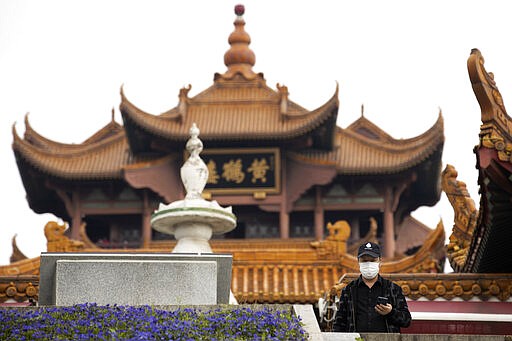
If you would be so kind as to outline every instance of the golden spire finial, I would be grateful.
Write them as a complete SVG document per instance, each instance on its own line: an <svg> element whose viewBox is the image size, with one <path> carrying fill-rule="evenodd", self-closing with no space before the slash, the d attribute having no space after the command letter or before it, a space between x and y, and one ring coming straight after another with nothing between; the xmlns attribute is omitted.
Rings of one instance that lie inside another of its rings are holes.
<svg viewBox="0 0 512 341"><path fill-rule="evenodd" d="M224 62L228 69L223 78L230 78L237 73L241 73L246 79L253 79L256 75L251 68L254 66L256 58L254 52L248 47L251 41L250 37L244 29L245 23L243 16L245 9L243 5L240 4L235 6L235 13L237 17L234 23L235 29L230 35L228 41L231 47L224 55Z"/></svg>

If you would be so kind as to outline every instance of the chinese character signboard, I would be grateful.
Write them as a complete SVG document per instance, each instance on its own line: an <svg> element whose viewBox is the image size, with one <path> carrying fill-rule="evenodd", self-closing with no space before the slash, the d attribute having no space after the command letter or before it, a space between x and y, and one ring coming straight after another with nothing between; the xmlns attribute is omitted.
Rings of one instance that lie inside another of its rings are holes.
<svg viewBox="0 0 512 341"><path fill-rule="evenodd" d="M247 148L243 149L207 149L202 152L201 156L208 168L209 174L208 181L205 190L207 192L225 194L235 194L259 192L274 193L280 193L280 153L278 148Z"/></svg>

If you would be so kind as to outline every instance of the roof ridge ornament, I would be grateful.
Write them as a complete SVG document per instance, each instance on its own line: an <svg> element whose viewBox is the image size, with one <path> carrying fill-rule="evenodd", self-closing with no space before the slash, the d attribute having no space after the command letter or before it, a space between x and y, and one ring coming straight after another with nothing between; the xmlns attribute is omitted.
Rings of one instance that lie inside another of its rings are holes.
<svg viewBox="0 0 512 341"><path fill-rule="evenodd" d="M183 120L185 117L187 113L188 105L188 94L191 89L191 85L190 83L187 87L185 86L181 88L179 92L179 96L178 111L181 119Z"/></svg>
<svg viewBox="0 0 512 341"><path fill-rule="evenodd" d="M285 84L281 85L277 82L276 87L278 90L280 98L280 112L282 115L287 113L288 111L288 95L289 97L288 87L284 85Z"/></svg>
<svg viewBox="0 0 512 341"><path fill-rule="evenodd" d="M481 118L482 124L480 128L480 143L479 147L484 147L497 150L499 161L512 162L512 119L506 111L502 96L494 79L494 73L486 71L484 64L484 59L479 49L473 48L467 62L468 71L473 90L481 109Z"/></svg>
<svg viewBox="0 0 512 341"><path fill-rule="evenodd" d="M234 9L237 16L234 22L235 30L230 35L228 41L230 45L230 49L224 54L224 63L229 69L223 74L215 74L215 80L220 76L224 79L233 79L235 75L240 74L247 80L253 80L262 74L257 74L251 69L255 64L256 58L254 52L249 47L251 39L248 33L244 30L245 22L243 18L245 11L244 5L238 4Z"/></svg>
<svg viewBox="0 0 512 341"><path fill-rule="evenodd" d="M481 119L483 123L487 123L492 120L499 121L507 121L503 118L508 116L503 101L503 99L494 79L494 74L491 72L487 72L484 66L485 61L479 49L473 48L467 62L469 76L472 84L473 90L481 108Z"/></svg>

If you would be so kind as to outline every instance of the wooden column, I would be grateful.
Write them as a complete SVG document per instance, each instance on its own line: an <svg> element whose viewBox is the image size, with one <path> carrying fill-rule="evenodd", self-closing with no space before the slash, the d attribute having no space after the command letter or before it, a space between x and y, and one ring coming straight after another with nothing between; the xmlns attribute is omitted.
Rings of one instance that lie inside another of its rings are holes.
<svg viewBox="0 0 512 341"><path fill-rule="evenodd" d="M324 238L324 212L322 204L321 189L319 186L316 186L315 213L314 211L315 236L316 240L323 240Z"/></svg>
<svg viewBox="0 0 512 341"><path fill-rule="evenodd" d="M72 194L72 210L73 208L72 216L71 233L70 238L73 240L80 240L80 227L82 223L80 205L80 197L79 192L78 190L74 190Z"/></svg>
<svg viewBox="0 0 512 341"><path fill-rule="evenodd" d="M151 222L151 209L149 205L149 201L147 193L147 191L143 191L143 203L142 226L142 244L143 248L149 248L150 243L152 239Z"/></svg>
<svg viewBox="0 0 512 341"><path fill-rule="evenodd" d="M281 154L281 195L282 199L280 205L280 214L279 218L280 228L280 239L288 239L290 234L289 231L289 215L287 207L287 201L288 201L286 188L287 184L286 169L286 157Z"/></svg>
<svg viewBox="0 0 512 341"><path fill-rule="evenodd" d="M280 211L280 238L283 239L289 239L289 215L286 211L286 206L285 204L281 204Z"/></svg>
<svg viewBox="0 0 512 341"><path fill-rule="evenodd" d="M384 252L383 256L390 258L394 256L395 248L394 230L394 226L393 209L392 211L393 203L393 195L391 187L386 187L385 193L384 218Z"/></svg>

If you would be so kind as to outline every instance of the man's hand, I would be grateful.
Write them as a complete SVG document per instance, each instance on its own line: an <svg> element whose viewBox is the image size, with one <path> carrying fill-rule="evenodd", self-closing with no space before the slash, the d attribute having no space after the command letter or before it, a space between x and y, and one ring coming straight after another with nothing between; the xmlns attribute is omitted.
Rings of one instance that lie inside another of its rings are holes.
<svg viewBox="0 0 512 341"><path fill-rule="evenodd" d="M379 314L384 316L385 315L389 314L392 310L392 305L388 303L389 304L377 304L375 307L375 311Z"/></svg>

